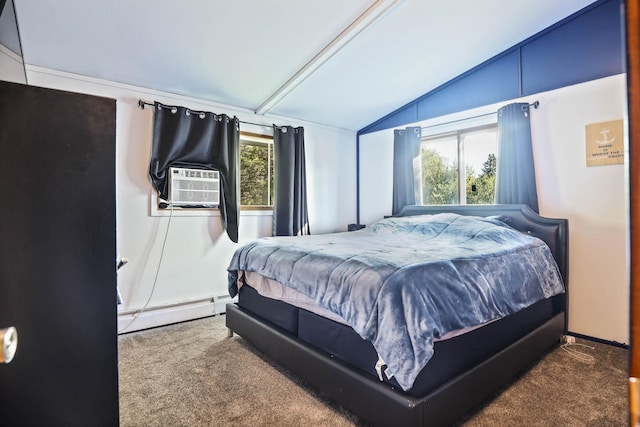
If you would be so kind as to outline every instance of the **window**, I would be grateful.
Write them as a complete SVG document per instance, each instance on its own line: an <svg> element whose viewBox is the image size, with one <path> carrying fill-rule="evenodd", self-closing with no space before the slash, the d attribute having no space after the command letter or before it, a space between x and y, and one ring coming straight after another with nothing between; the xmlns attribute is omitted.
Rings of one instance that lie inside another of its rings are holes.
<svg viewBox="0 0 640 427"><path fill-rule="evenodd" d="M273 138L269 135L263 135L240 131L240 210L264 211L273 209L274 181L274 157ZM196 206L177 206L181 209L169 209L166 201L158 199L157 192L152 191L151 195L152 199L150 216L207 216L218 215L218 209L201 203ZM257 214L262 215L262 212L253 212Z"/></svg>
<svg viewBox="0 0 640 427"><path fill-rule="evenodd" d="M497 124L490 125L428 136L423 136L421 145L422 175L422 201L423 205L440 204L493 204L495 199L495 186L497 159Z"/></svg>
<svg viewBox="0 0 640 427"><path fill-rule="evenodd" d="M258 209L269 209L273 207L274 169L274 157L273 138L270 136L255 134L246 132L240 132L240 190L241 208Z"/></svg>

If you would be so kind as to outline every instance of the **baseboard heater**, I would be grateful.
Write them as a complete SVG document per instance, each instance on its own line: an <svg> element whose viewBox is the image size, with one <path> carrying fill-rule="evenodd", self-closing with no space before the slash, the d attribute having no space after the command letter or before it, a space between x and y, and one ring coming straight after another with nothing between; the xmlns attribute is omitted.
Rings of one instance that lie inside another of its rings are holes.
<svg viewBox="0 0 640 427"><path fill-rule="evenodd" d="M126 310L118 313L118 333L127 333L196 319L215 315L224 314L226 310L226 304L230 302L236 302L238 298L232 298L228 295L220 295L212 297L195 300L183 301L159 306L149 307L140 313L141 308ZM132 321L133 316L137 318Z"/></svg>

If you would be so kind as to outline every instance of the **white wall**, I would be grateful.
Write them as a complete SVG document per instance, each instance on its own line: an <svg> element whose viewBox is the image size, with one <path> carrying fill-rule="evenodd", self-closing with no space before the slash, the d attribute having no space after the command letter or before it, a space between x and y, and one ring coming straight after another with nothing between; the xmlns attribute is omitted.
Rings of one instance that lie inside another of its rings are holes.
<svg viewBox="0 0 640 427"><path fill-rule="evenodd" d="M3 80L16 83L25 83L25 73L22 58L2 44L0 44L0 80Z"/></svg>
<svg viewBox="0 0 640 427"><path fill-rule="evenodd" d="M569 331L611 341L629 343L628 311L629 307L627 248L627 196L624 165L587 167L585 149L585 125L593 123L626 118L626 75L618 75L531 96L518 101L540 101L540 107L532 112L531 119L540 213L544 216L567 218L569 222L570 245L569 250ZM360 136L360 214L362 223L370 223L391 213L392 185L393 129ZM422 127L496 111L506 102L422 122Z"/></svg>
<svg viewBox="0 0 640 427"><path fill-rule="evenodd" d="M139 109L137 100L155 101L236 116L241 120L254 123L305 126L309 218L311 231L315 234L346 230L347 223L355 222L356 211L355 132L311 124L279 117L256 116L250 111L214 104L196 99L31 66L27 66L27 80L33 85L114 98L117 102L117 245L119 256L126 256L130 262L119 271L118 285L124 302L119 308L120 330L129 323L132 311L144 306L152 290L169 218L165 216L150 216L152 187L147 175L152 137L152 109ZM252 239L271 234L271 216L258 212L241 212L238 244L231 242L222 228L219 216L172 217L154 294L147 311L128 327L127 331L213 314L216 310L211 298L227 296L227 266L235 249ZM251 131L262 131L261 127L245 127Z"/></svg>

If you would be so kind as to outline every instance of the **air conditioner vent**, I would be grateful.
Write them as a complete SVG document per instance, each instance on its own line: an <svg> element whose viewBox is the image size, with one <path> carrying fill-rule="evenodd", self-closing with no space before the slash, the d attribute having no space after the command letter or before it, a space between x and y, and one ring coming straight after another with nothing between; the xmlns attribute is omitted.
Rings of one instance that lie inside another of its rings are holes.
<svg viewBox="0 0 640 427"><path fill-rule="evenodd" d="M169 194L170 198L169 202L175 207L218 207L220 199L220 182L219 171L170 167L169 172Z"/></svg>

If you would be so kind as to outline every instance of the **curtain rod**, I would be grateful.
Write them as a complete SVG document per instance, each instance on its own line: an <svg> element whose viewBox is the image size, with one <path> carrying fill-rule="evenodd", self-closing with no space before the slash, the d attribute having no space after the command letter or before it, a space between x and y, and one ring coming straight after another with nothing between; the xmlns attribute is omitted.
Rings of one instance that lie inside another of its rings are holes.
<svg viewBox="0 0 640 427"><path fill-rule="evenodd" d="M155 104L153 103L147 102L141 99L138 101L138 105L141 109L145 109L146 106L150 106L155 108ZM238 120L239 122L240 123L258 126L269 128L272 128L273 125L271 125L256 123L246 121ZM275 125L278 127L283 127L281 126Z"/></svg>
<svg viewBox="0 0 640 427"><path fill-rule="evenodd" d="M425 129L452 124L459 122L470 120L478 118L486 117L497 114L497 112L490 112L492 113L487 113L479 115L464 118L436 124L428 126L421 127L421 129ZM537 109L540 104L537 100L529 104L529 107L534 107L532 108Z"/></svg>

